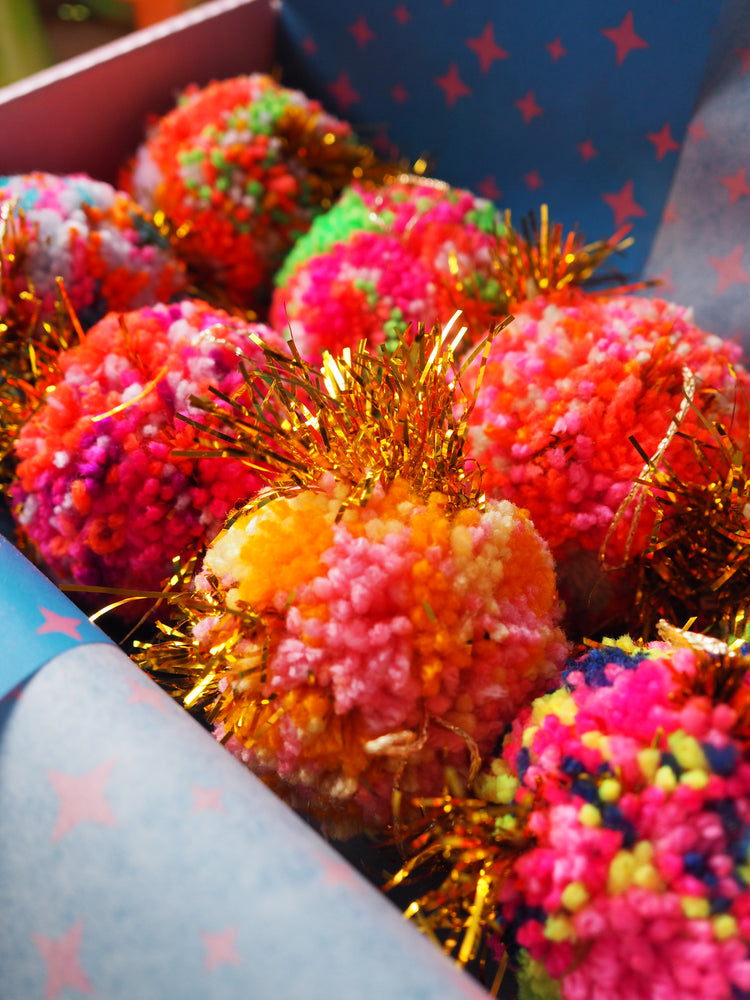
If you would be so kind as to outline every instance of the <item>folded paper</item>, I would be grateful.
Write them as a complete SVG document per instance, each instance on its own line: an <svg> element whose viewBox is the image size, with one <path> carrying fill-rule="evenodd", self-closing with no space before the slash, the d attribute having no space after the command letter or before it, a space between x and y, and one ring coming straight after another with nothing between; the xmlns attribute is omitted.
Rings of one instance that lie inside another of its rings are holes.
<svg viewBox="0 0 750 1000"><path fill-rule="evenodd" d="M56 655L69 649L79 647L87 643L101 643L109 641L103 632L96 626L4 537L0 536L0 700Z"/></svg>
<svg viewBox="0 0 750 1000"><path fill-rule="evenodd" d="M193 1000L236 996L296 1000L346 997L480 1000L485 992L402 919L399 911L154 684L112 643L76 644L56 656L0 706L0 995L9 998L51 1000L96 996L114 1000ZM18 652L20 639L32 640L31 624L2 630L0 664ZM62 614L53 586L33 592L56 614ZM17 563L13 569L20 591L30 595Z"/></svg>

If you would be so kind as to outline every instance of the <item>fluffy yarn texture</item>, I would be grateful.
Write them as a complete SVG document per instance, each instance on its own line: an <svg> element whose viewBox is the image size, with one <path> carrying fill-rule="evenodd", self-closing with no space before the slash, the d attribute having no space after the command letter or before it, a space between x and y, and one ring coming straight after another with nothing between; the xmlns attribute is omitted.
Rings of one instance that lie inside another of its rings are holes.
<svg viewBox="0 0 750 1000"><path fill-rule="evenodd" d="M171 452L194 447L196 429L176 417L181 413L201 423L204 414L189 399L206 394L210 386L229 394L244 384L237 363L237 349L256 361L264 356L251 339L253 332L283 350L283 341L268 328L243 322L194 299L171 305L159 305L124 314L110 314L89 331L81 343L60 355L61 378L22 431L16 444L17 480L9 492L21 539L31 546L57 580L87 585L154 590L171 575L173 558L189 555L216 534L233 504L252 495L260 485L259 477L237 461L219 457L177 459Z"/></svg>
<svg viewBox="0 0 750 1000"><path fill-rule="evenodd" d="M747 673L731 698L721 695L721 681L709 698L711 671L723 669L721 662L689 648L677 649L656 643L644 650L625 643L592 650L567 666L564 688L540 698L515 721L495 770L503 789L514 775L519 785L514 800L521 806L532 845L515 863L503 890L503 913L518 942L558 985L563 1000L736 1000L750 996L750 905L748 851L750 844L750 766L747 759ZM554 996L557 991L526 969L527 996Z"/></svg>
<svg viewBox="0 0 750 1000"><path fill-rule="evenodd" d="M182 236L179 247L202 285L219 289L237 304L258 309L267 308L272 277L292 245L309 227L314 216L327 207L352 176L352 171L370 155L359 143L348 124L326 113L321 105L298 91L279 86L270 76L255 74L212 83L201 89L193 85L183 93L176 108L155 123L120 181L135 198L152 210L160 209Z"/></svg>
<svg viewBox="0 0 750 1000"><path fill-rule="evenodd" d="M40 323L53 318L59 294L56 278L60 276L81 324L86 329L112 310L123 311L169 300L186 289L185 267L177 258L168 240L161 234L144 210L123 192L83 174L63 175L36 172L28 174L0 177L0 200L13 215L13 228L19 235L20 252L3 239L3 255L16 254L15 273L16 294L25 299L30 318L36 312ZM0 302L0 320L8 305Z"/></svg>
<svg viewBox="0 0 750 1000"><path fill-rule="evenodd" d="M277 497L261 508L240 516L209 548L197 586L218 610L197 625L195 635L204 650L226 643L221 659L223 698L216 718L218 734L233 752L295 801L305 803L336 832L360 823L381 826L392 818L392 796L398 775L402 791L428 795L442 790L448 765L467 775L471 747L486 756L519 707L555 681L566 650L557 624L557 601L552 560L526 514L507 502L491 502L484 511L469 507L447 517L445 496L435 493L424 503L398 478L386 491L379 487L367 505L340 509L344 493L331 479L289 498ZM242 622L241 609L250 609L266 623L261 637Z"/></svg>
<svg viewBox="0 0 750 1000"><path fill-rule="evenodd" d="M396 343L397 333L408 324L445 324L459 307L463 312L462 320L477 336L486 330L498 301L499 285L493 275L493 250L502 224L491 202L449 185L417 179L400 179L373 189L354 183L330 210L316 219L308 233L295 244L277 277L269 321L279 331L291 330L301 355L316 362L325 350L335 354L346 347L354 349L362 339L371 347Z"/></svg>
<svg viewBox="0 0 750 1000"><path fill-rule="evenodd" d="M662 301L634 297L594 298L576 289L554 298L540 296L513 309L516 319L494 342L475 410L470 418L468 453L485 468L483 483L489 496L505 497L528 509L537 527L549 543L558 566L561 594L578 620L578 630L585 635L594 635L613 614L625 614L633 592L625 586L620 594L598 573L597 558L606 538L608 563L618 565L642 550L654 519L647 499L629 544L627 538L636 508L635 503L623 511L616 530L607 538L619 507L644 469L644 459L630 440L632 436L646 455L653 456L682 405L686 368L696 377L696 405L731 431L737 420L733 404L738 387L746 392L750 386L747 373L738 363L741 349L695 327L687 309ZM703 476L693 446L693 438L709 439L696 409L690 409L666 451L666 459L677 475Z"/></svg>

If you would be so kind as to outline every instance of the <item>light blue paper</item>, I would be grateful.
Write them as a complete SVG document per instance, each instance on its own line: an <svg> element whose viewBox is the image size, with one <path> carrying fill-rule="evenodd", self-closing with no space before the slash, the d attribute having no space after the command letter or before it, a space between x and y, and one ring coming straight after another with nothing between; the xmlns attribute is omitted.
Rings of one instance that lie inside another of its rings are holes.
<svg viewBox="0 0 750 1000"><path fill-rule="evenodd" d="M88 643L109 641L103 632L89 621L86 615L66 597L5 538L0 535L0 700L56 655L68 649Z"/></svg>
<svg viewBox="0 0 750 1000"><path fill-rule="evenodd" d="M0 705L0 996L5 1000L73 1000L87 996L118 1000L355 1000L479 1000L487 994L402 917L399 911L113 646L92 644L59 655L29 681L19 696Z"/></svg>

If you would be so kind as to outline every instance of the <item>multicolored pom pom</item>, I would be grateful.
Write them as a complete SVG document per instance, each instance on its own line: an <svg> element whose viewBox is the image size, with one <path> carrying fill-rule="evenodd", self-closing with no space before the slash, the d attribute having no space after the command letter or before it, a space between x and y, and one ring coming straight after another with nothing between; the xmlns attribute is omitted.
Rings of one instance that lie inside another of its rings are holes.
<svg viewBox="0 0 750 1000"><path fill-rule="evenodd" d="M123 192L83 174L63 175L36 172L28 174L0 177L0 201L4 208L2 243L3 266L12 272L13 291L4 286L0 310L0 322L14 305L39 326L55 317L59 294L57 279L61 279L78 320L87 329L110 311L125 311L169 300L186 290L187 281L184 266L177 258L172 246L145 211Z"/></svg>
<svg viewBox="0 0 750 1000"><path fill-rule="evenodd" d="M236 304L263 311L270 300L271 280L293 243L308 229L315 215L328 207L351 178L381 171L372 151L360 144L349 125L325 112L321 105L298 91L282 87L267 75L254 74L186 89L176 108L156 122L120 180L124 187L152 211L161 211L180 236L180 248L200 287L219 291Z"/></svg>
<svg viewBox="0 0 750 1000"><path fill-rule="evenodd" d="M271 773L316 811L347 814L368 824L383 825L391 819L391 800L397 775L403 793L438 793L444 785L446 766L467 773L470 744L485 757L518 707L553 681L565 646L555 624L556 593L551 558L526 515L508 502L492 502L482 511L471 508L450 514L440 493L422 501L402 479L375 492L365 507L341 508L346 495L329 477L312 490L272 501L252 514L240 516L208 549L198 590L208 593L212 614L194 629L201 649L215 649L231 638L233 655L224 657L221 709L213 716L230 749L259 773ZM241 609L251 609L268 622L264 632L243 631Z"/></svg>
<svg viewBox="0 0 750 1000"><path fill-rule="evenodd" d="M505 314L494 272L494 251L502 226L500 216L489 201L440 182L402 176L375 188L354 183L328 212L318 217L307 234L295 244L277 277L269 321L278 331L290 331L303 357L318 361L325 350L335 354L347 347L353 349L363 340L372 348L396 345L398 332L408 325L446 323L458 308L475 339L480 337L496 315Z"/></svg>
<svg viewBox="0 0 750 1000"><path fill-rule="evenodd" d="M192 711L202 710L222 741L287 800L316 817L328 833L342 838L364 827L379 832L399 815L398 803L408 795L439 793L450 778L467 782L521 705L556 682L567 648L558 624L559 611L552 559L526 513L506 501L485 502L477 476L469 472L463 453L465 414L454 412L454 384L464 370L455 364L448 330L435 329L410 344L402 338L394 354L377 357L365 349L325 362L322 370L296 355L273 362L268 393L237 415L236 454L264 463L278 475L210 545L190 593L177 599L188 624L139 657L145 668ZM271 412L276 433L260 438L264 412Z"/></svg>
<svg viewBox="0 0 750 1000"><path fill-rule="evenodd" d="M206 417L192 401L212 387L229 395L244 384L237 357L238 352L260 366L263 356L255 337L284 351L284 342L268 328L248 324L200 301L188 299L173 305L160 304L124 314L112 313L93 327L79 343L59 356L60 380L43 395L43 403L21 431L16 444L16 480L9 491L19 536L58 581L88 586L150 591L159 590L174 570L174 559L186 561L217 533L235 502L247 500L262 484L257 474L241 463L220 457L186 457L175 454L193 448L198 430L180 416L201 424Z"/></svg>
<svg viewBox="0 0 750 1000"><path fill-rule="evenodd" d="M729 652L721 643L675 647L659 642L642 649L627 643L597 647L568 665L564 689L542 697L520 715L506 740L497 774L519 781L514 803L522 810L529 845L515 863L501 893L503 914L517 941L557 984L562 1000L700 1000L735 1000L750 994L750 868L750 766L747 761L750 651L746 645Z"/></svg>
<svg viewBox="0 0 750 1000"><path fill-rule="evenodd" d="M709 420L730 435L746 435L747 409L734 404L750 387L750 378L739 362L740 348L696 328L687 309L662 301L631 296L593 297L577 287L523 302L513 308L515 320L494 343L470 425L468 453L485 468L484 483L489 496L503 496L528 509L539 530L549 542L558 567L561 593L569 608L569 626L577 635L600 635L608 623L629 624L635 590L631 577L602 573L598 556L603 551L607 564L616 568L643 551L654 523L654 503L646 491L638 502L623 503L650 465L664 460L676 476L696 481L709 474L696 446L701 442L709 453L716 450Z"/></svg>

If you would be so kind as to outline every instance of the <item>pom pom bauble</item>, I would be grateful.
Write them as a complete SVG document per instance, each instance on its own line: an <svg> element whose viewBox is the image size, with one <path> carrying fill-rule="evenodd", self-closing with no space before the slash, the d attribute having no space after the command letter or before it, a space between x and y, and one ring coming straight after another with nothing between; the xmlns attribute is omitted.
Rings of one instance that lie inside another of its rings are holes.
<svg viewBox="0 0 750 1000"><path fill-rule="evenodd" d="M278 275L269 321L277 330L290 330L303 357L317 361L325 350L338 354L345 347L352 349L363 339L373 349L383 344L393 347L399 331L407 325L446 323L458 308L475 337L483 333L496 311L500 312L493 251L502 223L491 203L463 190L427 180L402 178L372 189L354 183L330 210L316 219L310 230L293 248Z"/></svg>
<svg viewBox="0 0 750 1000"><path fill-rule="evenodd" d="M5 231L2 239L3 267L11 269L14 297L29 317L34 317L39 325L53 318L59 293L56 279L60 278L81 324L86 329L110 311L130 310L170 299L187 288L184 265L178 261L170 244L143 209L122 191L82 174L62 176L39 172L0 178L0 200L5 208ZM3 288L5 302L0 302L0 320L10 308L8 286Z"/></svg>
<svg viewBox="0 0 750 1000"><path fill-rule="evenodd" d="M187 624L167 641L152 644L140 661L192 711L202 711L223 742L290 802L315 815L328 832L342 837L364 827L377 831L400 816L398 802L408 796L439 793L448 781L469 781L518 707L553 684L565 657L552 559L526 513L505 501L485 502L478 475L468 469L463 452L465 418L454 410L454 386L465 370L455 363L449 331L437 328L378 357L365 348L325 361L321 370L294 354L272 360L268 387L237 418L236 449L277 472L277 478L242 509L208 549L191 591L178 599ZM264 439L258 432L269 425L268 412L275 431Z"/></svg>
<svg viewBox="0 0 750 1000"><path fill-rule="evenodd" d="M260 773L271 773L315 811L381 825L389 820L396 775L404 792L433 795L442 789L447 766L467 774L470 743L484 757L518 708L553 680L565 649L556 622L556 593L551 558L526 515L508 502L493 502L485 508L446 512L446 497L434 493L425 503L398 479L386 490L377 490L366 506L342 510L343 493L330 481L290 498L279 498L240 518L209 547L199 591L207 589L212 614L194 629L201 648L217 649L222 642L232 644L224 659L221 708L213 715L230 748ZM242 610L250 609L267 623L259 632L242 625Z"/></svg>
<svg viewBox="0 0 750 1000"><path fill-rule="evenodd" d="M260 309L268 305L271 278L295 240L308 229L314 215L327 208L352 177L378 169L372 152L359 144L349 125L329 114L299 91L281 87L270 76L255 74L212 83L204 88L188 87L176 108L155 123L131 164L123 173L122 184L148 209L162 211L172 226L181 234L180 250L195 273L199 285L218 290L240 305Z"/></svg>
<svg viewBox="0 0 750 1000"><path fill-rule="evenodd" d="M58 580L82 585L157 590L172 573L174 558L187 558L218 531L232 505L246 499L261 485L257 475L238 462L217 457L176 457L172 452L191 448L197 431L177 416L182 415L200 424L203 414L190 400L214 387L229 394L243 384L237 361L238 349L256 361L263 356L251 337L259 335L283 349L283 342L267 328L246 323L194 299L171 305L159 305L124 314L112 313L90 330L81 343L60 355L61 379L44 395L42 405L24 427L16 444L17 480L9 491L20 535Z"/></svg>
<svg viewBox="0 0 750 1000"><path fill-rule="evenodd" d="M748 762L748 648L733 652L658 644L641 649L604 646L569 664L565 688L543 697L521 713L505 743L502 762L521 783L514 801L523 811L530 846L515 863L502 893L504 918L510 921L516 939L558 984L563 1000L704 1000L734 1000L750 992L750 899L747 858L750 841L750 766Z"/></svg>
<svg viewBox="0 0 750 1000"><path fill-rule="evenodd" d="M696 452L696 442L712 440L705 417L741 434L746 408L735 408L738 386L747 393L750 381L738 361L740 348L703 332L692 323L688 309L662 301L626 296L594 298L578 288L554 295L540 296L513 307L515 320L493 344L476 407L470 417L468 453L485 467L484 484L489 496L503 496L526 508L551 547L558 566L561 594L568 604L576 632L586 635L599 633L608 620L627 620L634 593L632 581L607 579L599 572L598 557L606 542L606 561L616 567L643 550L655 520L648 495L639 513L636 503L619 509L644 470L644 456L651 458L668 442L663 454L677 478L706 477ZM684 407L686 384L695 382L694 406ZM673 418L683 409L678 434Z"/></svg>

